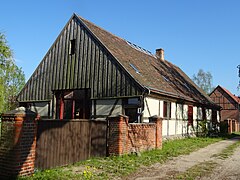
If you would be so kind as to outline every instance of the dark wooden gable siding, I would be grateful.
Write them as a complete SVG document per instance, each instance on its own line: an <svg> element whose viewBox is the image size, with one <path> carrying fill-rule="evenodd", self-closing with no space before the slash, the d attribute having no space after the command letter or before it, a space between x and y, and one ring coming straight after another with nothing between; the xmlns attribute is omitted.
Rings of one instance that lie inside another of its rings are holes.
<svg viewBox="0 0 240 180"><path fill-rule="evenodd" d="M102 44L85 26L74 14L73 16L62 31L57 39L41 62L20 93L17 99L21 102L26 101L35 101L48 100L52 99L52 92L56 90L91 88L91 98L112 97L141 95L141 87L129 74L109 52ZM69 53L70 40L76 39L75 53L71 56Z"/></svg>
<svg viewBox="0 0 240 180"><path fill-rule="evenodd" d="M222 88L219 87L218 86L210 96L214 102L218 105L222 107L223 110L231 110L238 109L238 103L233 100Z"/></svg>

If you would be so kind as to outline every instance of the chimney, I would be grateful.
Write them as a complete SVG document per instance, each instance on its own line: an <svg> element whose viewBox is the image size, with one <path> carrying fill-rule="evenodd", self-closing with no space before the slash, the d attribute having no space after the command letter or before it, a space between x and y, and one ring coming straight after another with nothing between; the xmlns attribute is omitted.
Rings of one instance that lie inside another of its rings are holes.
<svg viewBox="0 0 240 180"><path fill-rule="evenodd" d="M157 58L163 61L164 59L164 51L161 47L160 49L156 49L156 54Z"/></svg>

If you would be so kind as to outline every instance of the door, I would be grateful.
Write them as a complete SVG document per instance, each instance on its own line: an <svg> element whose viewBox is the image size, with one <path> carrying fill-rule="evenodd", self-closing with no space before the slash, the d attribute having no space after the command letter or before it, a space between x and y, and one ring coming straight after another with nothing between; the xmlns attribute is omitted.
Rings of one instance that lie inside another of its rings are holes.
<svg viewBox="0 0 240 180"><path fill-rule="evenodd" d="M193 106L190 106L189 104L188 109L188 125L191 126L193 125Z"/></svg>
<svg viewBox="0 0 240 180"><path fill-rule="evenodd" d="M89 119L90 117L91 104L90 93L90 89L83 89L79 90L69 90L63 91L56 93L56 97L57 101L56 106L56 117L60 119Z"/></svg>

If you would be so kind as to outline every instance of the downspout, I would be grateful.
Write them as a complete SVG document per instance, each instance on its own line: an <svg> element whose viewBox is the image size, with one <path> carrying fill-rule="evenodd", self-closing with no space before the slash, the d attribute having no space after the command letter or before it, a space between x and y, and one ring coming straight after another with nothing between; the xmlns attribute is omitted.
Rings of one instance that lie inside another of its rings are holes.
<svg viewBox="0 0 240 180"><path fill-rule="evenodd" d="M145 87L144 86L144 90L141 96L142 97L141 104L142 107L141 116L140 122L142 123L143 121L143 117L144 107L145 109L144 104L144 100L146 96L146 95L150 95L151 92L149 88Z"/></svg>

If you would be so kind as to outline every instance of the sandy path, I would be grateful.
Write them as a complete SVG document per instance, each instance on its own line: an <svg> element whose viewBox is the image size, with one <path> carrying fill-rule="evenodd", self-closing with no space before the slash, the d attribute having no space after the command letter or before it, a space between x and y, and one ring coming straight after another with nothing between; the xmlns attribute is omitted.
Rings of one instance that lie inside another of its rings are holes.
<svg viewBox="0 0 240 180"><path fill-rule="evenodd" d="M216 161L219 165L209 177L203 178L201 179L204 180L220 180L218 179L225 180L240 180L240 147L238 147L234 152L234 153L232 156L225 160L220 160Z"/></svg>
<svg viewBox="0 0 240 180"><path fill-rule="evenodd" d="M145 180L149 180L160 179L160 180L171 179L175 175L179 173L184 172L193 166L205 161L213 160L221 164L214 172L211 176L204 179L227 179L232 175L234 176L233 179L240 178L240 147L236 150L234 155L225 160L222 160L212 157L212 155L220 153L225 148L239 140L239 137L233 139L225 140L212 144L188 155L183 155L172 159L163 164L157 163L149 167L144 168L125 179ZM232 169L236 170L236 172L233 170L234 174L232 173Z"/></svg>

